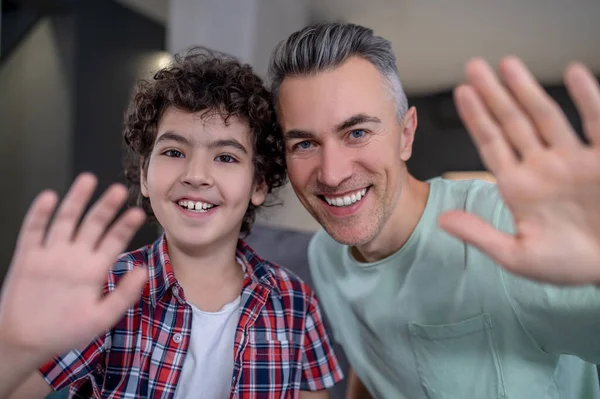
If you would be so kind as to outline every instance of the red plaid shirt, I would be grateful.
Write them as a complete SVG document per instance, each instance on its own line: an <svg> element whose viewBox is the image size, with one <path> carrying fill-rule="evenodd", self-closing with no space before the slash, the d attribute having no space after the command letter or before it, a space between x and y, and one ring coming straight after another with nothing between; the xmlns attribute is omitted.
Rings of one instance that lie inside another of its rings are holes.
<svg viewBox="0 0 600 399"><path fill-rule="evenodd" d="M138 305L129 309L123 319L104 335L99 337L83 350L75 350L56 358L41 368L44 378L56 391L70 385L70 397L97 398L174 398L191 334L192 311L173 273L164 236L153 244L121 256L110 274L105 291L113 291L119 278L136 266L148 267L150 278ZM267 398L298 398L300 390L320 390L331 387L342 379L342 373L325 330L317 300L308 286L289 272L258 257L249 246L240 240L237 249L237 257L245 265L246 275L241 297L241 312L235 335L234 358L230 398L250 399Z"/></svg>

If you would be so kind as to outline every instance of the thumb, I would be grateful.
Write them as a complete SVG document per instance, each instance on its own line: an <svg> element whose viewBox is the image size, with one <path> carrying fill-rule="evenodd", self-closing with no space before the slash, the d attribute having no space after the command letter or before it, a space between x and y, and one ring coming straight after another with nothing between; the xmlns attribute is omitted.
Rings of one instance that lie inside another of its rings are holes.
<svg viewBox="0 0 600 399"><path fill-rule="evenodd" d="M123 276L115 290L111 292L102 299L97 314L96 324L94 327L97 332L105 331L111 328L121 320L127 309L139 301L144 287L148 280L148 270L143 267L134 267L133 270Z"/></svg>

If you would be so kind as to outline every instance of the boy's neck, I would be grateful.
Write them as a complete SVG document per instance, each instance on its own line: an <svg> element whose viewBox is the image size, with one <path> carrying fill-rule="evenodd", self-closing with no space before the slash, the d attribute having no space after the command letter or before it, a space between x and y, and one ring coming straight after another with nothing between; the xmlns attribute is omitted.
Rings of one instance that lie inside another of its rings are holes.
<svg viewBox="0 0 600 399"><path fill-rule="evenodd" d="M217 311L240 295L243 285L245 272L236 259L237 237L220 242L205 248L195 248L191 251L180 247L174 241L170 241L167 233L167 245L173 271L177 280L183 289L187 302L192 304L204 311L213 312Z"/></svg>

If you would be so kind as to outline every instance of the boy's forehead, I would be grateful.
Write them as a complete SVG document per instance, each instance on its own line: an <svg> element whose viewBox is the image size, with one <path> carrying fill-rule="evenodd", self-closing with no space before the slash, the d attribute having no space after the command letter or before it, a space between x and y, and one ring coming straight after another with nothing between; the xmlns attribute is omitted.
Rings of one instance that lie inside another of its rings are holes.
<svg viewBox="0 0 600 399"><path fill-rule="evenodd" d="M191 141L203 142L216 139L220 139L226 136L234 138L246 144L249 142L249 134L251 130L247 122L243 119L235 115L224 115L218 112L210 111L190 112L170 107L163 114L159 122L158 127L157 139L166 133L175 133L186 137Z"/></svg>

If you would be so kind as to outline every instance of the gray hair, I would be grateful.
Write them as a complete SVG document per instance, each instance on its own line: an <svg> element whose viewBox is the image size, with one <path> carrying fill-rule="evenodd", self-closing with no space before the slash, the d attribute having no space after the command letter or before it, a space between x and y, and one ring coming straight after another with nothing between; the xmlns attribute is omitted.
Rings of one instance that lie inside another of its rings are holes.
<svg viewBox="0 0 600 399"><path fill-rule="evenodd" d="M395 102L398 120L402 120L408 109L408 102L401 83L397 69L396 60L390 41L379 36L375 36L372 29L353 24L336 22L314 24L294 33L287 39L278 44L271 55L269 70L274 103L277 104L279 89L285 76L305 76L315 74L324 70L336 68L352 56L358 56L372 63L383 76Z"/></svg>

